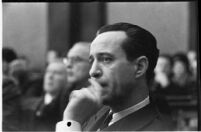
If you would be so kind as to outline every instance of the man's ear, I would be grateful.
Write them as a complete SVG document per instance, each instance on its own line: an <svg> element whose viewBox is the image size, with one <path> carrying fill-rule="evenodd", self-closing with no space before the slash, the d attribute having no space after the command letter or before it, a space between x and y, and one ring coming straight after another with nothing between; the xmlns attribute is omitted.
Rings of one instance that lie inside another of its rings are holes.
<svg viewBox="0 0 201 132"><path fill-rule="evenodd" d="M145 74L148 68L149 62L148 63L148 58L145 56L141 56L135 59L135 78L138 78Z"/></svg>

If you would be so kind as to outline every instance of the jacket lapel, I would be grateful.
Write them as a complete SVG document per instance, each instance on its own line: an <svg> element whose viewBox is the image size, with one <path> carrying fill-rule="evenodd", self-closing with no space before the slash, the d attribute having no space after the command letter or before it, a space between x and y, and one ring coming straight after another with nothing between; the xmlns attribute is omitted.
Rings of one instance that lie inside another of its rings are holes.
<svg viewBox="0 0 201 132"><path fill-rule="evenodd" d="M141 109L121 119L110 126L102 130L103 131L132 131L130 130L134 131L141 130L147 125L153 121L157 116L157 111L155 107L150 104Z"/></svg>
<svg viewBox="0 0 201 132"><path fill-rule="evenodd" d="M111 109L107 106L103 106L99 111L86 122L84 124L82 127L83 131L97 131L104 121L110 110Z"/></svg>

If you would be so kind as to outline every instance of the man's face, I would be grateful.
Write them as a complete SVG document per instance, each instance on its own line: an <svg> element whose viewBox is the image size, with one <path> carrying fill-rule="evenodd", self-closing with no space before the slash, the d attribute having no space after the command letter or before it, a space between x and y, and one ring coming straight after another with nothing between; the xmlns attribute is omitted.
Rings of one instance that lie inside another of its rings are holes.
<svg viewBox="0 0 201 132"><path fill-rule="evenodd" d="M90 49L90 61L92 65L90 71L90 75L93 79L99 83L101 87L100 92L101 100L103 104L108 105L114 104L118 102L122 101L131 93L130 90L132 90L135 82L135 74L133 66L133 64L127 60L126 55L121 46L122 43L127 37L124 31L111 31L110 32L106 32L99 35L98 35L92 43Z"/></svg>
<svg viewBox="0 0 201 132"><path fill-rule="evenodd" d="M57 93L60 89L65 87L67 82L66 69L65 65L63 63L59 62L53 62L49 64L46 70L44 78L44 88L45 92L52 93Z"/></svg>
<svg viewBox="0 0 201 132"><path fill-rule="evenodd" d="M156 74L161 73L166 74L164 75L169 75L171 72L171 66L170 62L167 58L163 57L159 57L157 63L155 70Z"/></svg>
<svg viewBox="0 0 201 132"><path fill-rule="evenodd" d="M184 63L180 61L175 61L173 67L173 72L175 77L177 78L184 77L185 74L187 74L187 70Z"/></svg>
<svg viewBox="0 0 201 132"><path fill-rule="evenodd" d="M67 58L67 64L66 62L67 68L68 82L73 84L82 82L88 79L89 78L89 74L90 64L88 60L89 58L89 46L87 45L76 44L68 53Z"/></svg>
<svg viewBox="0 0 201 132"><path fill-rule="evenodd" d="M8 75L9 70L9 66L8 62L7 62L3 60L3 66L2 64L3 70L3 75Z"/></svg>

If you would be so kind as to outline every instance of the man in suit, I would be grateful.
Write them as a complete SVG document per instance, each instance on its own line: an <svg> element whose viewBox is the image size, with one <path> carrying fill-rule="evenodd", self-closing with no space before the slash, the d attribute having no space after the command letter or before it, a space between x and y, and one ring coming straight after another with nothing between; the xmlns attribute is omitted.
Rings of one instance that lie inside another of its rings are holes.
<svg viewBox="0 0 201 132"><path fill-rule="evenodd" d="M60 99L61 109L60 113L62 117L63 116L63 112L68 103L70 93L74 90L78 90L82 88L82 87L86 87L90 84L88 82L89 74L90 64L88 60L89 56L89 52L90 44L89 42L80 41L80 42L75 43L73 47L71 48L67 54L65 60L64 58L64 62L66 66L67 73L67 77L68 83L66 88L64 89L63 90Z"/></svg>
<svg viewBox="0 0 201 132"><path fill-rule="evenodd" d="M67 76L66 67L62 60L56 60L50 63L49 63L46 69L44 77L44 85L43 83L44 94L42 97L36 98L31 98L24 100L23 104L24 108L24 121L23 126L24 124L23 130L40 131L51 131L55 130L55 125L58 121L62 119L62 116L59 115L60 105L59 99L60 99L61 90L65 88L67 84Z"/></svg>
<svg viewBox="0 0 201 132"><path fill-rule="evenodd" d="M95 131L99 130L104 131L122 131L153 130L151 131L160 130L172 130L173 126L169 120L161 115L150 98L149 93L148 83L152 76L158 58L159 52L157 48L155 37L148 31L138 26L127 23L118 23L104 26L96 33L98 34L91 44L90 49L90 55L89 60L91 64L90 74L91 78L89 80L90 86L77 91L73 91L71 95L70 101L64 112L63 121L57 124L56 131L61 132L76 130L77 131L88 131L92 130ZM104 107L97 113L102 105L108 106L110 108L108 109ZM85 122L93 115L94 115L87 123Z"/></svg>
<svg viewBox="0 0 201 132"><path fill-rule="evenodd" d="M17 55L15 51L12 48L4 47L2 49L2 74L2 106L3 104L2 111L2 130L5 131L16 131L20 130L19 124L20 118L20 113L21 109L19 104L20 104L21 93L18 85L16 80L9 74L10 69L9 65L15 60L17 59Z"/></svg>

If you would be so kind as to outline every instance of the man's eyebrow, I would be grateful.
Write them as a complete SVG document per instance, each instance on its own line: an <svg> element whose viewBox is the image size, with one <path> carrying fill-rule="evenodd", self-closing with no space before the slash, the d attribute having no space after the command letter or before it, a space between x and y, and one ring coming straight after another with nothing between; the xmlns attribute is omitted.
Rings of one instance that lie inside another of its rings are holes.
<svg viewBox="0 0 201 132"><path fill-rule="evenodd" d="M97 56L107 55L111 55L111 53L107 52L100 52L96 54L98 55Z"/></svg>
<svg viewBox="0 0 201 132"><path fill-rule="evenodd" d="M111 56L112 58L113 55L111 53L107 52L100 52L102 53L98 53L97 56Z"/></svg>
<svg viewBox="0 0 201 132"><path fill-rule="evenodd" d="M94 56L100 56L107 55L112 56L112 54L108 52L100 52L98 53ZM93 57L93 55L90 55L89 58Z"/></svg>
<svg viewBox="0 0 201 132"><path fill-rule="evenodd" d="M113 55L111 53L107 52L99 52L101 53L97 53L95 56L100 57L103 56L108 56L113 57ZM91 59L94 59L94 56L93 55L90 55L89 57L89 61Z"/></svg>

